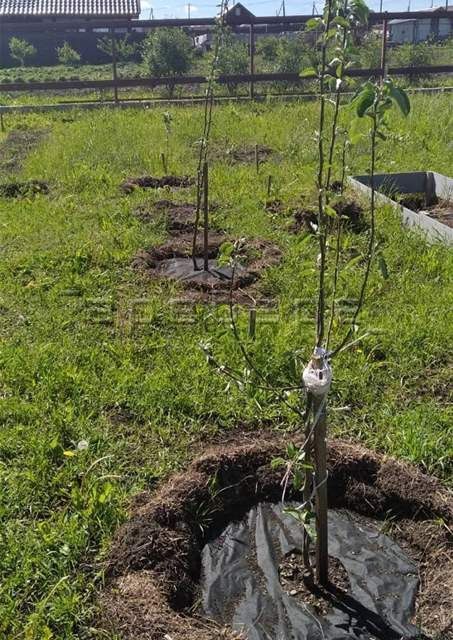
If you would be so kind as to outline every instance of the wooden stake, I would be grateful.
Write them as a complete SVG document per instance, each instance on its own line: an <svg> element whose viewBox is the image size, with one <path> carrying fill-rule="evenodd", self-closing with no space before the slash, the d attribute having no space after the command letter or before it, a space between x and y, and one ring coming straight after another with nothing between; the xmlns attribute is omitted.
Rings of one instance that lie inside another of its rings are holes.
<svg viewBox="0 0 453 640"><path fill-rule="evenodd" d="M316 545L316 578L318 583L323 586L328 586L328 541L327 492L327 453L326 446L327 424L327 415L324 397L313 397L313 412L314 418L320 412L317 424L314 431L314 454L316 493L316 530L317 534Z"/></svg>
<svg viewBox="0 0 453 640"><path fill-rule="evenodd" d="M250 65L250 74L252 77L250 81L249 92L250 90L250 99L253 100L255 96L254 91L254 83L253 76L255 72L254 51L255 47L255 43L254 28L253 24L250 24L249 33L249 43Z"/></svg>
<svg viewBox="0 0 453 640"><path fill-rule="evenodd" d="M114 84L114 101L116 105L118 102L118 93L117 78L118 80L117 71L117 58L116 39L114 31L112 29L111 33L112 51L112 72Z"/></svg>
<svg viewBox="0 0 453 640"><path fill-rule="evenodd" d="M272 175L270 175L268 176L267 185L267 197L270 198L272 185Z"/></svg>
<svg viewBox="0 0 453 640"><path fill-rule="evenodd" d="M381 83L385 80L387 74L386 70L387 60L387 46L388 24L388 20L387 15L384 19L383 26L382 40L381 57Z"/></svg>
<svg viewBox="0 0 453 640"><path fill-rule="evenodd" d="M310 434L311 428L311 423L309 419L306 422L305 435L305 448L304 446L305 453L304 462L306 465L304 472L304 478L303 497L304 503L309 503L311 498L312 490L312 469L310 468L312 455L312 438ZM310 536L304 526L303 535L303 556L304 566L307 571L311 573L310 550ZM310 395L307 399L309 411L313 401L312 397Z"/></svg>
<svg viewBox="0 0 453 640"><path fill-rule="evenodd" d="M209 210L208 203L209 197L208 174L208 163L204 161L203 168L203 202L204 224L204 270L207 271L209 270L209 252L208 247L209 239L208 235L209 229L209 218L208 220Z"/></svg>
<svg viewBox="0 0 453 640"><path fill-rule="evenodd" d="M256 308L251 308L249 312L249 323L248 332L249 338L253 340L255 339L256 331Z"/></svg>
<svg viewBox="0 0 453 640"><path fill-rule="evenodd" d="M163 167L164 172L166 175L168 171L167 166L166 157L164 153L162 151L161 156L161 160Z"/></svg>

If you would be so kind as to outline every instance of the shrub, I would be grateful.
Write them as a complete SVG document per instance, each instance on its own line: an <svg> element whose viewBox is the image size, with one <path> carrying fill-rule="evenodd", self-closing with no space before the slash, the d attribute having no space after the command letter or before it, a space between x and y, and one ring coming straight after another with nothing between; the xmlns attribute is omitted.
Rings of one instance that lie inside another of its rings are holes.
<svg viewBox="0 0 453 640"><path fill-rule="evenodd" d="M222 45L220 49L216 66L217 70L220 75L231 75L247 73L249 64L249 59L247 47L244 43L239 41L235 38L234 34L227 31L224 35ZM229 93L233 94L237 89L238 82L229 82L227 86Z"/></svg>
<svg viewBox="0 0 453 640"><path fill-rule="evenodd" d="M16 37L12 37L9 42L10 55L14 59L18 61L21 67L24 67L27 59L33 57L37 52L36 48L30 43L25 40Z"/></svg>
<svg viewBox="0 0 453 640"><path fill-rule="evenodd" d="M71 67L75 67L80 64L81 58L80 54L74 49L65 41L61 47L57 47L57 57L60 64Z"/></svg>
<svg viewBox="0 0 453 640"><path fill-rule="evenodd" d="M307 51L303 44L300 35L295 38L281 38L278 42L276 64L277 62L277 71L283 73L299 73L305 66L312 66L308 59Z"/></svg>
<svg viewBox="0 0 453 640"><path fill-rule="evenodd" d="M433 63L434 53L432 45L425 43L419 43L417 44L404 44L395 48L393 54L393 60L396 67L407 67L428 66ZM409 75L408 77L410 81L418 81L424 78L423 74L418 74L414 72Z"/></svg>
<svg viewBox="0 0 453 640"><path fill-rule="evenodd" d="M128 60L133 57L136 52L137 48L136 44L128 42L128 35L115 40L116 56L117 60L123 62ZM98 40L97 48L102 52L106 54L109 58L113 58L113 44L112 37L106 36Z"/></svg>
<svg viewBox="0 0 453 640"><path fill-rule="evenodd" d="M257 54L262 56L263 61L269 63L275 63L277 58L279 45L279 39L274 36L267 36L258 40L256 46L256 50Z"/></svg>
<svg viewBox="0 0 453 640"><path fill-rule="evenodd" d="M169 76L169 77L182 75L190 70L192 58L192 43L191 39L183 30L174 28L160 28L155 30L147 36L143 43L143 61L151 76L162 77ZM174 89L174 85L170 82L167 87L171 96Z"/></svg>

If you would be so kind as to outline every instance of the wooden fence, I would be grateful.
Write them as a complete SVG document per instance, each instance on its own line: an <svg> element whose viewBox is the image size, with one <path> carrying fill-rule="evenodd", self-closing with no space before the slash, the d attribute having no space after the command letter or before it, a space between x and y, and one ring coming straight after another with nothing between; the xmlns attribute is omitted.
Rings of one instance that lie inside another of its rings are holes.
<svg viewBox="0 0 453 640"><path fill-rule="evenodd" d="M113 89L115 103L119 101L118 90L127 88L192 85L201 85L207 82L207 78L203 76L185 76L134 78L119 78L117 70L117 61L115 55L116 29L126 30L130 32L148 30L160 27L211 28L217 23L215 18L170 19L160 20L120 20L106 18L102 20L39 23L21 22L0 22L0 35L18 35L36 30L51 32L79 29L90 30L104 28L109 30L113 45L112 78L108 80L71 80L44 82L22 82L0 83L0 94L7 92L36 91L95 90ZM242 31L246 29L249 33L249 73L245 74L219 76L219 83L227 85L248 84L250 98L255 98L255 83L287 82L295 84L302 84L308 80L295 73L256 73L254 57L256 32L264 26L282 31L290 26L301 28L313 15L273 16L260 17L247 14L237 17L230 12L227 16L227 23L234 29ZM383 77L387 74L399 76L423 76L453 73L453 65L441 65L387 68L388 30L389 21L395 19L411 19L451 17L451 12L446 9L432 11L369 13L369 27L382 23L382 46L380 67L373 69L350 69L347 74L352 77Z"/></svg>

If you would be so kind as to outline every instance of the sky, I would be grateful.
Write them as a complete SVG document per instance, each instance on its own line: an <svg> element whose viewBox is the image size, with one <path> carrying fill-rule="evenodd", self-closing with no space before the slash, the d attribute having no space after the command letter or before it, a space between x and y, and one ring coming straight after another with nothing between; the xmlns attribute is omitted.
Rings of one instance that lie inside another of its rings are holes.
<svg viewBox="0 0 453 640"><path fill-rule="evenodd" d="M187 17L189 9L188 4L184 4L184 0L141 0L142 12L140 18L145 19L151 18L151 7L155 18L166 18ZM433 0L383 0L383 9L390 11L405 11L411 6L411 10L426 9L432 6ZM242 0L242 3L256 15L275 15L281 6L281 0ZM190 5L191 17L211 17L217 13L219 3L214 0L193 0ZM313 7L313 0L285 0L287 15L294 14L311 14ZM368 5L371 9L378 11L380 7L380 0L369 0ZM315 0L315 5L319 11L323 5L323 0ZM441 6L440 0L434 0L434 6ZM234 0L230 0L230 5L234 5Z"/></svg>

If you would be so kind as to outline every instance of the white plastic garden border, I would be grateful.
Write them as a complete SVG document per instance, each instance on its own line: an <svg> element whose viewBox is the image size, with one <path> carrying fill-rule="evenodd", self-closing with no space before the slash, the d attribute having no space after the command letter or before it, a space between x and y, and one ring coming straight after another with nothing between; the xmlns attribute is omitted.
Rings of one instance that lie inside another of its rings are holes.
<svg viewBox="0 0 453 640"><path fill-rule="evenodd" d="M417 213L398 203L382 193L381 190L407 194L425 191L426 180L430 180L434 193L440 198L453 202L453 179L434 172L412 172L408 173L375 174L376 200L382 204L389 204L399 211L404 224L421 228L429 241L440 241L449 245L453 245L453 229L423 213ZM359 175L349 179L351 186L356 190L369 196L371 192L369 175Z"/></svg>

